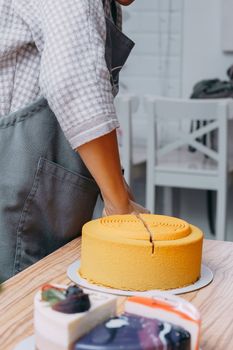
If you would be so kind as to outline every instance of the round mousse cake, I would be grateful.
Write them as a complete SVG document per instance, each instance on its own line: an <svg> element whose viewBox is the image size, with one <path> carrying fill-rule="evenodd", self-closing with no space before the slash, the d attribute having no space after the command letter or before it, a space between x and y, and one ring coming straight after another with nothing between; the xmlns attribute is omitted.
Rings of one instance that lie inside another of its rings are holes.
<svg viewBox="0 0 233 350"><path fill-rule="evenodd" d="M131 215L122 215L110 216L91 221L83 226L82 235L81 265L79 271L80 275L91 283L122 290L141 291L159 289L172 289L186 286L194 283L200 278L202 252L203 234L200 229L180 219L161 215L141 214L139 216Z"/></svg>

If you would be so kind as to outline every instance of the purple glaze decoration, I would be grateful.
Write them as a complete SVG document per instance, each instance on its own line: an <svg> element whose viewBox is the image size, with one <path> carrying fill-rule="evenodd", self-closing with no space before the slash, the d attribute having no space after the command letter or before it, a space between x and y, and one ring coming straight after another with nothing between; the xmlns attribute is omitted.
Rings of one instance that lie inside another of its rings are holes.
<svg viewBox="0 0 233 350"><path fill-rule="evenodd" d="M182 328L174 326L170 323L161 321L156 319L151 319L139 316L128 314L124 314L120 317L111 319L98 326L85 336L75 343L72 350L151 350L190 350L191 346L191 340L189 332L188 332Z"/></svg>

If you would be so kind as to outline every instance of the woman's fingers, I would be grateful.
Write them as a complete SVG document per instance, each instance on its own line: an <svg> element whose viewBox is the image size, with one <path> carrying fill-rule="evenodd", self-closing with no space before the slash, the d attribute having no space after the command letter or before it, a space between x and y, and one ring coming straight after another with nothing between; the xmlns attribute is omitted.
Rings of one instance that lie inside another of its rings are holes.
<svg viewBox="0 0 233 350"><path fill-rule="evenodd" d="M128 209L124 214L138 215L139 214L149 214L150 212L150 211L139 204L131 200L130 199ZM119 215L119 213L118 211L113 209L114 208L108 208L106 205L103 210L102 215L103 217L111 215Z"/></svg>

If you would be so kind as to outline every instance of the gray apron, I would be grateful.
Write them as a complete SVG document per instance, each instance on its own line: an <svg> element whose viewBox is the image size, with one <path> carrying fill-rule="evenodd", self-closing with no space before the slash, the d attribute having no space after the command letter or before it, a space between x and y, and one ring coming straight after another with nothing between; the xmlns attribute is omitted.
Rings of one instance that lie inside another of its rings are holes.
<svg viewBox="0 0 233 350"><path fill-rule="evenodd" d="M18 112L4 118L0 119L0 263L0 277L6 279L27 267L79 235L83 224L92 218L93 211L99 191L97 186L78 154L71 148L60 127L55 116L44 99L40 100Z"/></svg>
<svg viewBox="0 0 233 350"><path fill-rule="evenodd" d="M47 101L42 98L31 105L15 113L0 119L0 279L5 280L29 266L81 234L82 225L91 219L99 191L97 185L77 153L73 150L64 135L55 116L49 107ZM110 74L114 93L118 88L118 75L120 70L134 45L132 41L119 31L112 21L106 20L107 29L106 48L106 61Z"/></svg>

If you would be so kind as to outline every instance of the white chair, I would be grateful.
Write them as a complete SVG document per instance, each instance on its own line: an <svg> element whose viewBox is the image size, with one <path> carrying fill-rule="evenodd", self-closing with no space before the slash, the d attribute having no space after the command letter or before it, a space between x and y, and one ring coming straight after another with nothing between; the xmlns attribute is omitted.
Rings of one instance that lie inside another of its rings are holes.
<svg viewBox="0 0 233 350"><path fill-rule="evenodd" d="M133 176L133 168L142 164L146 162L146 145L142 145L133 135L133 114L137 112L139 104L139 97L132 95L126 94L117 96L115 100L115 105L118 118L120 123L120 127L117 131L118 135L118 141L119 149L120 153L121 163L124 169L124 175L127 182L130 186L132 184Z"/></svg>
<svg viewBox="0 0 233 350"><path fill-rule="evenodd" d="M145 102L148 119L147 177L146 196L146 205L153 213L155 209L155 187L158 186L212 190L217 191L216 214L216 238L220 240L225 240L226 218L226 211L228 176L228 172L233 170L233 166L228 161L228 122L229 112L232 108L232 100L192 100L172 99L153 96L146 96ZM186 130L180 130L174 134L173 140L163 140L159 140L159 130L164 127L168 128L171 121L174 128L174 121L183 126ZM216 133L216 149L203 144L197 140L205 135L206 137L210 136L213 131ZM191 131L190 129L191 121L199 121L208 121L198 129ZM189 150L189 146L193 147L196 151L192 153Z"/></svg>

